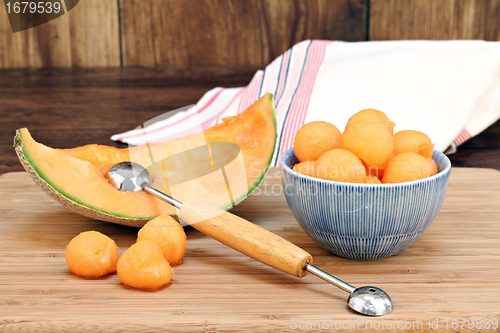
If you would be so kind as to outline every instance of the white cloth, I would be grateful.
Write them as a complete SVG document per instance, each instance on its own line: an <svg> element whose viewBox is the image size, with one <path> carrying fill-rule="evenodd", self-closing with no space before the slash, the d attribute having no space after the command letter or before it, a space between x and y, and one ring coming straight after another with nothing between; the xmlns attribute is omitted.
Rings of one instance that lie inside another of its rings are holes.
<svg viewBox="0 0 500 333"><path fill-rule="evenodd" d="M321 120L330 122L342 131L350 116L363 109L372 108L385 112L390 119L396 123L395 132L410 129L418 130L427 134L435 144L437 150L443 151L452 146L456 147L480 132L500 118L500 42L472 41L405 41L351 42L308 40L299 43L276 59L263 70L259 70L246 88L216 88L208 91L196 105L188 110L140 129L114 135L112 139L135 145L147 142L161 141L185 135L220 122L223 117L239 114L258 98L268 92L274 93L277 112L278 140L273 165L278 165L279 157L284 151L292 146L294 134L304 124L312 121Z"/></svg>

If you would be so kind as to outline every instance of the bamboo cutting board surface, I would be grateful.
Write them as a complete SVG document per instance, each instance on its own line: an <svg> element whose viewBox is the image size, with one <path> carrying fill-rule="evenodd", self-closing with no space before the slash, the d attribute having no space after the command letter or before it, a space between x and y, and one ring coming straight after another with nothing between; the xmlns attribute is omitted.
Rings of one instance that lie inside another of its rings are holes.
<svg viewBox="0 0 500 333"><path fill-rule="evenodd" d="M348 331L365 331L400 326L423 332L451 331L455 323L459 327L453 331L468 331L471 320L481 318L481 324L500 318L500 172L487 169L452 169L448 192L442 208L432 225L418 241L401 253L389 258L367 261L343 259L330 254L319 247L299 227L288 207L282 191L279 168L272 168L256 192L231 211L287 239L312 254L316 266L355 286L372 285L380 287L391 295L395 308L392 314L378 318L359 316L346 306L347 293L311 275L301 278L292 277L261 264L219 243L191 228L185 229L188 237L185 263L174 267L173 283L165 289L155 292L145 292L124 288L116 275L96 280L81 279L69 273L64 257L66 244L81 231L97 230L113 238L120 248L119 254L135 242L138 229L88 219L68 211L43 193L25 173L11 173L0 176L0 331L11 332L48 331L156 332L233 331L242 329L254 332L333 329L343 327ZM499 331L490 327L486 332Z"/></svg>

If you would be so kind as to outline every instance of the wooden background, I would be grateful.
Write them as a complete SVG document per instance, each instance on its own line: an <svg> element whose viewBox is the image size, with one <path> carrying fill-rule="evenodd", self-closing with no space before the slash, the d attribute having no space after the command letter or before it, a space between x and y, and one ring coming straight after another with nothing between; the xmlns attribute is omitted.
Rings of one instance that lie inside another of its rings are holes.
<svg viewBox="0 0 500 333"><path fill-rule="evenodd" d="M80 0L79 4L65 15L41 26L13 34L5 10L0 8L0 173L23 170L12 148L12 139L17 128L28 127L38 141L56 148L68 148L93 143L124 146L109 139L110 135L128 130L162 113L195 103L209 90L215 87L235 87L247 85L257 69L262 68L297 42L308 38L353 41L404 39L469 39L500 40L500 0ZM456 154L450 156L453 166L494 168L500 171L500 120L461 147Z"/></svg>
<svg viewBox="0 0 500 333"><path fill-rule="evenodd" d="M169 67L202 66L264 66L299 41L310 38L351 41L410 39L481 39L493 41L500 40L500 0L245 0L82 0L73 10L59 18L41 26L13 34L5 10L0 9L0 68L102 67L153 66Z"/></svg>

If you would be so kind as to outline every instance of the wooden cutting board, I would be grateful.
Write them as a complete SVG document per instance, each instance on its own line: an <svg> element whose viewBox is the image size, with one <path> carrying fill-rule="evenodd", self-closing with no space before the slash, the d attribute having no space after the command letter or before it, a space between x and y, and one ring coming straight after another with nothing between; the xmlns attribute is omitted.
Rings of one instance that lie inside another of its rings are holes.
<svg viewBox="0 0 500 333"><path fill-rule="evenodd" d="M380 287L391 295L395 308L392 314L378 318L359 316L346 306L347 293L311 275L301 278L292 277L252 260L189 227L186 231L188 237L185 263L175 268L174 282L168 287L156 292L145 292L124 288L116 275L96 280L82 279L70 274L64 259L66 244L81 231L97 230L113 238L120 248L120 254L136 240L137 229L93 220L74 214L53 201L34 185L26 173L11 173L0 176L0 331L15 332L48 331L156 332L161 331L230 331L245 329L253 332L268 331L283 331L344 328L351 331L367 331L398 326L420 332L441 330L467 331L473 323L471 332L490 323L489 332L499 331L490 324L500 318L500 172L487 169L453 169L445 202L433 224L417 242L401 253L389 258L367 261L343 259L330 254L319 247L298 226L283 197L279 168L273 168L257 191L232 211L285 238L311 253L317 266L355 286L372 285Z"/></svg>

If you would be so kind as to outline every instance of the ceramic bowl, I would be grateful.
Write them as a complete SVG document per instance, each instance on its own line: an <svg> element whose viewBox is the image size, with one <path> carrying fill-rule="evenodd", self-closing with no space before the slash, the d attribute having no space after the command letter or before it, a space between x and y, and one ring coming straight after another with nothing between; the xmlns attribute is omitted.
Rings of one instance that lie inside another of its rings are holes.
<svg viewBox="0 0 500 333"><path fill-rule="evenodd" d="M303 175L291 170L298 161L292 149L288 149L281 157L282 181L287 202L296 219L305 232L318 244L329 252L342 257L357 259L366 259L383 258L397 254L415 242L428 228L441 208L447 188L452 162L443 154L435 150L433 156L438 168L438 174L424 179L396 184L364 184L329 181Z"/></svg>

